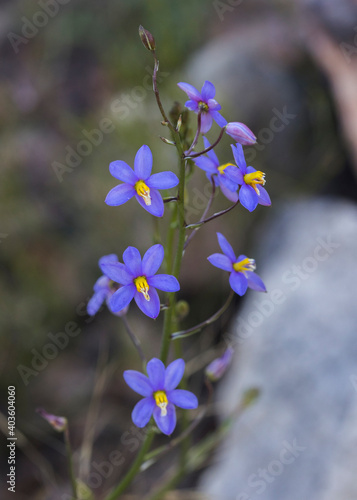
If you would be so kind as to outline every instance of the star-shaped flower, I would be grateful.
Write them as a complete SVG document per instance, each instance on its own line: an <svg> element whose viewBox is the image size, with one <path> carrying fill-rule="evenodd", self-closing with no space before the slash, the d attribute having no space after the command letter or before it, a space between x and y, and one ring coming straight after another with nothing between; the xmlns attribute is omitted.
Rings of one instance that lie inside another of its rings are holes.
<svg viewBox="0 0 357 500"><path fill-rule="evenodd" d="M223 127L227 124L227 120L218 112L221 108L221 105L214 99L216 91L214 86L210 81L205 81L200 92L190 84L182 82L178 83L179 88L185 92L188 95L189 99L185 104L186 107L195 112L201 111L201 133L204 134L208 132L212 125L212 119L221 127Z"/></svg>
<svg viewBox="0 0 357 500"><path fill-rule="evenodd" d="M237 180L241 186L239 192L239 200L242 205L251 212L256 208L258 204L266 206L271 206L271 201L269 195L263 186L265 183L265 175L262 171L257 171L251 166L247 167L243 151L241 144L237 143L236 146L231 145L233 153L237 166L238 166L242 176L241 181Z"/></svg>
<svg viewBox="0 0 357 500"><path fill-rule="evenodd" d="M145 397L135 405L132 414L132 419L135 425L141 428L147 425L152 415L158 427L164 434L169 435L174 431L176 424L176 414L175 405L184 409L195 409L198 405L198 401L195 395L191 392L186 390L176 389L184 375L185 363L183 359L178 359L169 364L166 370L163 362L156 358L152 358L148 363L146 369L148 377L138 371L132 370L128 370L124 372L124 378L129 387L142 396Z"/></svg>
<svg viewBox="0 0 357 500"><path fill-rule="evenodd" d="M238 202L238 183L236 182L236 178L232 179L232 175L234 176L239 170L235 165L228 163L220 165L218 158L213 149L207 153L207 156L201 156L195 159L195 164L207 173L208 180L211 180L211 176L214 175L215 184L220 187L222 192L226 198L233 202ZM208 139L204 137L204 146L206 150L210 145Z"/></svg>
<svg viewBox="0 0 357 500"><path fill-rule="evenodd" d="M162 217L164 212L164 204L161 196L158 190L174 188L179 182L178 177L172 172L168 171L158 173L151 175L153 159L149 146L143 145L138 151L135 157L134 164L134 171L125 161L115 161L111 163L109 168L111 175L124 182L111 190L108 194L105 201L106 205L115 206L122 205L135 196L140 205L147 211L153 215L158 217Z"/></svg>
<svg viewBox="0 0 357 500"><path fill-rule="evenodd" d="M111 297L109 301L110 309L114 312L118 312L122 310L134 299L136 303L143 313L153 319L157 317L160 311L160 301L156 288L166 292L177 292L180 288L179 282L174 276L165 274L156 274L162 263L164 256L164 247L160 244L156 244L147 250L142 259L138 250L134 247L128 247L123 254L123 258L124 264L117 262L109 262L99 263L104 274L114 281L123 285Z"/></svg>
<svg viewBox="0 0 357 500"><path fill-rule="evenodd" d="M112 281L109 277L104 274L97 280L93 288L94 289L94 293L92 297L89 301L87 305L87 311L90 316L94 316L98 311L102 305L105 300L109 310L115 315L120 316L126 314L128 308L127 307L118 312L114 312L111 308L110 303L110 299L115 292L120 288L120 285ZM113 254L109 254L111 255L103 256L99 261L100 268L102 264L111 263L117 263L118 259L117 255Z"/></svg>
<svg viewBox="0 0 357 500"><path fill-rule="evenodd" d="M230 272L229 282L233 291L242 297L246 292L248 287L254 290L262 292L266 292L265 285L261 279L254 271L256 267L254 258L253 260L244 255L240 255L237 259L232 247L225 237L221 233L217 233L218 241L223 254L216 253L208 257L209 262L216 267L224 270Z"/></svg>

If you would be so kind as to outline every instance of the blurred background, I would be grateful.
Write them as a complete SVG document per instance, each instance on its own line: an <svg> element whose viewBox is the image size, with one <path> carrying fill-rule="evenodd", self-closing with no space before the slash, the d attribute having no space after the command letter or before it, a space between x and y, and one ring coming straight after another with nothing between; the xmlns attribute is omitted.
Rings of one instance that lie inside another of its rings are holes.
<svg viewBox="0 0 357 500"><path fill-rule="evenodd" d="M225 119L246 123L258 137L258 144L246 150L247 163L266 173L266 187L272 199L272 208L260 207L251 215L241 207L203 227L186 252L182 269L180 298L189 301L191 311L182 324L187 328L207 318L223 304L228 291L227 275L209 265L205 257L218 250L215 232L220 230L239 252L256 258L260 274L270 289L274 280L311 253L294 253L298 245L310 240L303 231L308 226L312 242L337 228L344 251L306 282L300 307L286 313L286 322L314 308L318 317L300 326L312 339L312 323L321 335L319 319L342 303L348 306L345 349L352 357L337 364L346 370L346 388L354 379L356 318L354 276L355 272L357 143L357 3L353 0L289 0L225 0L178 2L132 0L128 2L78 0L2 1L0 5L0 145L2 153L0 249L1 261L1 348L0 353L2 412L6 416L7 386L16 385L16 423L18 431L16 499L56 499L69 492L63 441L35 411L38 406L69 419L73 446L83 481L116 449L125 457L120 468L90 484L98 500L129 467L142 436L131 423L130 414L137 397L124 383L122 373L126 368L140 369L140 362L126 335L122 321L104 309L93 319L85 315L94 282L101 274L97 264L99 257L115 252L120 258L127 245L136 246L143 254L153 242L152 218L132 200L119 209L104 204L108 191L118 183L108 172L109 162L120 159L132 165L136 151L145 143L153 150L155 171L176 169L175 149L161 142L158 135L165 135L151 89L152 59L139 40L137 27L141 24L155 35L160 62L159 85L164 105L168 111L176 100L183 105L187 96L175 85L182 80L200 88L206 78L214 83ZM184 342L185 359L189 362L190 388L204 402L207 395L202 386L202 368L220 351L229 330L233 336L243 301L235 297L233 307L215 325ZM286 474L273 483L286 484L281 490L267 489L263 494L246 487L245 478L258 467L255 456L261 456L255 439L255 453L240 482L223 479L228 489L223 494L221 477L208 484L201 473L213 464L207 459L196 474L189 475L180 483L187 498L207 498L218 489L218 498L245 500L256 498L294 499L288 488L295 482ZM152 322L131 305L128 318L149 359L158 353L163 316ZM198 221L207 200L207 180L201 171L194 172L188 194L187 223ZM130 490L136 499L160 486L159 478L169 465L156 464L136 480ZM220 419L213 415L204 421L194 441L217 428ZM228 137L223 139L216 151L222 163L232 161ZM342 323L335 321L328 346L336 349ZM7 450L3 445L2 498L6 498ZM284 336L279 308L270 327ZM227 207L228 201L219 193L214 202L214 212ZM327 498L307 489L296 498ZM164 232L170 210L169 204L160 226ZM257 349L265 343L261 337L248 345ZM356 394L352 383L352 395L347 391L340 407ZM263 381L247 378L247 388ZM335 262L335 274L322 279ZM247 348L235 341L236 354ZM213 141L219 129L214 127L208 136ZM321 289L333 295L322 299ZM342 394L340 384L335 385L336 395ZM278 390L272 377L270 388ZM268 448L266 461L273 460ZM324 484L323 473L317 483ZM167 442L161 435L158 444ZM310 360L307 367L318 366Z"/></svg>

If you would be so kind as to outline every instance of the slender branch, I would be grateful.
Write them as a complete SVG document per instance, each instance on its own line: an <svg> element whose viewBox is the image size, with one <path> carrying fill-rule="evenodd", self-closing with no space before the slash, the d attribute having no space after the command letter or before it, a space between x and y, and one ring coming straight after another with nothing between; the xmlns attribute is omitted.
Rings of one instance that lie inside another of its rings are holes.
<svg viewBox="0 0 357 500"><path fill-rule="evenodd" d="M202 225L223 215L227 213L237 206L237 205L239 202L239 200L230 207L226 209L221 211L214 214L208 218L202 221L200 221L196 223L190 224L186 226L186 229L196 229L200 227Z"/></svg>
<svg viewBox="0 0 357 500"><path fill-rule="evenodd" d="M159 68L159 62L156 55L156 51L154 49L152 52L155 61L153 75L153 89L157 103L158 106L165 123L173 133L174 135L176 131L176 129L171 123L169 119L166 114L162 104L159 92L157 85L157 72Z"/></svg>
<svg viewBox="0 0 357 500"><path fill-rule="evenodd" d="M64 430L64 435L66 450L68 464L68 468L70 477L71 484L73 495L74 500L77 500L78 496L77 495L77 486L73 463L73 456L70 441L68 426L66 426Z"/></svg>
<svg viewBox="0 0 357 500"><path fill-rule="evenodd" d="M186 159L190 159L195 158L204 154L216 147L221 140L225 131L226 127L223 127L221 130L219 137L217 139L212 145L200 152L192 154L185 156Z"/></svg>
<svg viewBox="0 0 357 500"><path fill-rule="evenodd" d="M187 337L192 335L198 332L203 328L207 326L215 321L226 311L229 306L234 294L233 290L231 290L229 296L224 304L216 313L206 320L189 329L176 332L171 335L171 338L174 340Z"/></svg>
<svg viewBox="0 0 357 500"><path fill-rule="evenodd" d="M214 175L211 175L212 187L211 195L207 205L204 212L203 213L200 222L203 222L208 212L211 207L214 197L215 193L215 186ZM187 239L184 245L184 250L186 249L188 245L195 235L197 231L201 226L198 226L190 235ZM187 225L186 228L187 230Z"/></svg>
<svg viewBox="0 0 357 500"><path fill-rule="evenodd" d="M197 144L201 129L201 121L202 117L201 114L201 110L198 111L197 124L197 130L193 141L188 151L184 153L187 158L196 145Z"/></svg>
<svg viewBox="0 0 357 500"><path fill-rule="evenodd" d="M128 335L130 339L134 345L145 367L146 363L146 359L145 356L141 347L141 344L139 340L133 332L128 322L126 315L123 315L121 318L123 322L126 329Z"/></svg>
<svg viewBox="0 0 357 500"><path fill-rule="evenodd" d="M173 201L177 201L179 199L176 197L166 197L168 198L164 198L163 201L164 203L168 203Z"/></svg>

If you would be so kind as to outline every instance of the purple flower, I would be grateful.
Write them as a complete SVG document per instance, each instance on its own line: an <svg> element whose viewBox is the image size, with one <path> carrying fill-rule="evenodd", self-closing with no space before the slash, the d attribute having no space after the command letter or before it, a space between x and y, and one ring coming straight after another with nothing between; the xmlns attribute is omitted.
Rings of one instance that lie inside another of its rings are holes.
<svg viewBox="0 0 357 500"><path fill-rule="evenodd" d="M114 312L122 311L129 304L133 298L143 313L152 318L156 318L160 311L160 301L156 288L166 292L175 292L179 290L180 286L176 278L172 275L162 274L154 275L160 267L164 257L164 250L162 244L157 244L149 248L142 259L138 250L134 247L129 247L124 251L123 256L124 264L117 262L101 262L100 266L104 274L114 281L123 285L111 297L109 301L110 309Z"/></svg>
<svg viewBox="0 0 357 500"><path fill-rule="evenodd" d="M248 287L254 290L262 292L267 292L264 283L258 275L254 273L255 267L256 269L255 261L246 257L245 255L240 255L237 259L232 247L227 240L221 233L217 233L218 241L223 253L224 254L214 254L208 257L209 262L216 267L224 270L230 272L229 282L231 287L234 292L243 297Z"/></svg>
<svg viewBox="0 0 357 500"><path fill-rule="evenodd" d="M148 377L138 371L132 370L128 370L124 372L124 378L129 387L139 394L145 397L137 403L132 412L132 419L135 425L141 428L147 425L152 415L158 427L164 434L169 435L174 431L176 424L176 414L175 405L184 409L195 409L198 405L198 401L196 397L192 392L176 388L182 379L185 367L185 363L182 358L174 361L165 369L163 362L156 358L152 358L148 363L146 368Z"/></svg>
<svg viewBox="0 0 357 500"><path fill-rule="evenodd" d="M256 208L258 204L266 206L271 206L271 201L269 195L263 186L265 183L265 173L255 170L252 166L247 167L242 146L237 143L236 146L231 145L234 157L242 175L242 180L237 182L241 185L239 192L239 200L242 205L251 212Z"/></svg>
<svg viewBox="0 0 357 500"><path fill-rule="evenodd" d="M256 143L256 138L252 131L244 124L240 122L229 122L226 127L226 133L232 137L235 141L243 145L252 145Z"/></svg>
<svg viewBox="0 0 357 500"><path fill-rule="evenodd" d="M111 190L108 194L105 201L106 205L115 206L122 205L135 196L140 205L151 214L158 217L162 217L164 212L164 204L161 195L157 190L174 188L179 182L178 176L171 172L162 172L151 175L152 165L152 154L149 146L143 145L138 151L135 157L134 164L134 172L128 164L123 161L115 161L111 163L109 168L111 175L124 182Z"/></svg>
<svg viewBox="0 0 357 500"><path fill-rule="evenodd" d="M45 410L41 408L36 409L36 410L53 428L55 430L58 432L62 432L67 428L68 424L67 418L61 416L57 416L49 413Z"/></svg>
<svg viewBox="0 0 357 500"><path fill-rule="evenodd" d="M186 107L195 112L201 111L201 133L204 134L210 130L212 123L212 118L221 127L225 126L227 122L218 111L222 108L221 107L214 98L216 90L213 84L206 80L203 86L202 85L201 93L194 87L187 83L182 82L178 83L179 88L182 90L188 95L189 99L185 104Z"/></svg>
<svg viewBox="0 0 357 500"><path fill-rule="evenodd" d="M195 161L196 165L207 173L207 177L211 180L211 176L214 175L216 185L220 187L222 192L231 202L238 202L238 185L236 175L240 175L240 171L235 165L228 163L220 165L218 158L212 148L207 154L207 156L200 156ZM204 136L204 143L205 149L211 146L209 142ZM238 179L241 180L241 175Z"/></svg>
<svg viewBox="0 0 357 500"><path fill-rule="evenodd" d="M220 379L224 374L229 366L231 362L233 354L233 348L229 347L224 353L221 357L215 359L206 367L205 372L208 378L212 381L216 381Z"/></svg>
<svg viewBox="0 0 357 500"><path fill-rule="evenodd" d="M87 311L90 316L94 316L98 311L102 305L104 301L106 302L109 310L114 314L121 316L126 314L128 307L125 308L119 312L115 313L111 308L110 303L110 299L120 286L116 283L112 281L109 277L104 274L97 280L93 288L94 289L94 293L92 297L89 301L87 305ZM111 255L103 256L99 261L99 267L106 263L118 263L118 257L114 254L109 254Z"/></svg>

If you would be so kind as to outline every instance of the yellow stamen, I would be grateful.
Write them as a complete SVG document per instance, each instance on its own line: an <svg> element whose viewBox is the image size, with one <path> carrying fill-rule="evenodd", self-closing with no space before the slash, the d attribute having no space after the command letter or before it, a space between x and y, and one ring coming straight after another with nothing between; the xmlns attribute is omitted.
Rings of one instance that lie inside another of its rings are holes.
<svg viewBox="0 0 357 500"><path fill-rule="evenodd" d="M145 203L148 207L151 203L150 188L146 185L144 181L140 180L135 183L135 189L138 195L143 198Z"/></svg>
<svg viewBox="0 0 357 500"><path fill-rule="evenodd" d="M166 394L164 391L157 391L153 394L155 401L156 405L160 407L161 411L161 415L162 417L167 415L167 409L166 409L168 402Z"/></svg>
<svg viewBox="0 0 357 500"><path fill-rule="evenodd" d="M260 192L257 186L257 184L264 185L265 183L265 173L264 173L260 171L256 171L245 175L244 178L244 182L247 184L252 186L259 196Z"/></svg>
<svg viewBox="0 0 357 500"><path fill-rule="evenodd" d="M224 170L229 166L236 166L230 163L226 163L226 164L221 165L218 167L217 168L219 172L219 173L223 175L224 174Z"/></svg>
<svg viewBox="0 0 357 500"><path fill-rule="evenodd" d="M239 272L250 271L254 271L256 268L255 260L253 259L246 258L233 264L233 267L235 271Z"/></svg>
<svg viewBox="0 0 357 500"><path fill-rule="evenodd" d="M201 100L198 104L199 109L203 112L207 112L209 109L208 105L204 102L202 101Z"/></svg>
<svg viewBox="0 0 357 500"><path fill-rule="evenodd" d="M148 293L149 289L149 285L148 284L145 276L139 276L141 277L137 277L134 281L136 288L138 292L142 293L147 301L150 301L150 297Z"/></svg>

